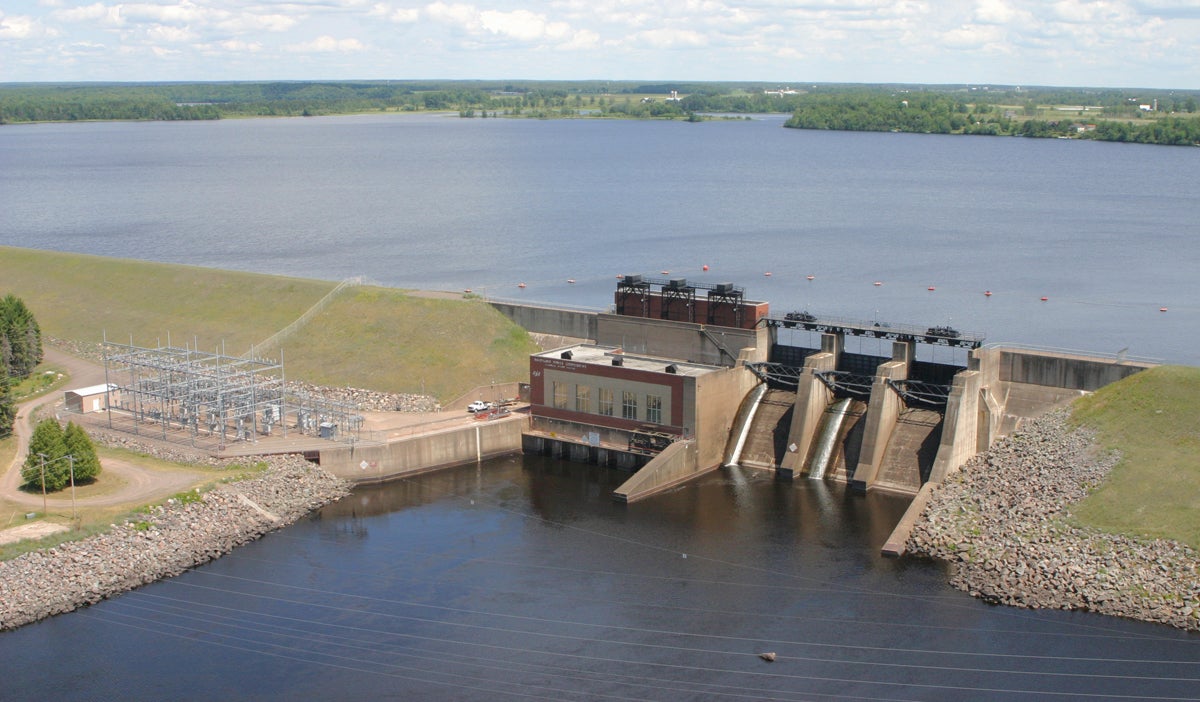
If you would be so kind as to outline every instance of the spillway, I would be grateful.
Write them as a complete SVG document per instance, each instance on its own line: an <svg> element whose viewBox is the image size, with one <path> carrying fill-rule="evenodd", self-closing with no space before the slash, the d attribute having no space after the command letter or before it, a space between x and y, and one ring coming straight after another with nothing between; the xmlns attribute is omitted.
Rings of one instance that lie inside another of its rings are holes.
<svg viewBox="0 0 1200 702"><path fill-rule="evenodd" d="M851 403L851 398L842 398L831 404L827 411L821 434L815 449L814 455L809 472L809 479L820 480L824 479L831 458L840 435L841 429Z"/></svg>
<svg viewBox="0 0 1200 702"><path fill-rule="evenodd" d="M747 397L739 411L737 421L734 426L734 432L735 440L727 452L725 466L738 466L749 433L752 427L755 415L760 402L767 389L766 384L758 384Z"/></svg>

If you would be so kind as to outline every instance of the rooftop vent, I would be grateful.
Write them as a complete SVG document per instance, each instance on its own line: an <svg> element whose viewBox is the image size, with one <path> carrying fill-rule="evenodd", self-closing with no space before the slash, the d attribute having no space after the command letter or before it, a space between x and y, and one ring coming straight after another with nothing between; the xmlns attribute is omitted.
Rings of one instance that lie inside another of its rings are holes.
<svg viewBox="0 0 1200 702"><path fill-rule="evenodd" d="M561 359L571 360L573 356L572 350L565 350L560 355Z"/></svg>

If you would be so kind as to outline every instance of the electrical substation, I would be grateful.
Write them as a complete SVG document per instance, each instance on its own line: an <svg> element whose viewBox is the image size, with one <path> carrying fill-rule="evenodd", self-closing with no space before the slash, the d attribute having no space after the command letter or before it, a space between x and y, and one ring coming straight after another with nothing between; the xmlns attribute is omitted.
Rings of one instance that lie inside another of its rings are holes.
<svg viewBox="0 0 1200 702"><path fill-rule="evenodd" d="M217 452L236 442L256 442L262 437L310 436L323 439L354 442L361 433L364 420L357 407L325 398L314 392L288 387L282 361L205 352L189 347L163 346L152 348L104 341L105 378L109 388L108 419L109 428Z"/></svg>

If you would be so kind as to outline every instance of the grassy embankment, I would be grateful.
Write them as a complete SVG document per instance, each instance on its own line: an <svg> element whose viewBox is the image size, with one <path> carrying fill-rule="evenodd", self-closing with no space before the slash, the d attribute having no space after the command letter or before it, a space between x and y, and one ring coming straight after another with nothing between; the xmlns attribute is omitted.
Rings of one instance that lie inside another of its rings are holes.
<svg viewBox="0 0 1200 702"><path fill-rule="evenodd" d="M293 322L337 285L331 282L14 248L0 247L0 294L12 293L22 298L35 315L45 336L88 342L112 341L150 347L170 344L239 355ZM394 289L367 286L347 289L299 331L282 342L288 379L393 392L426 393L446 402L479 385L527 378L529 353L537 349L527 334L481 301L416 297ZM278 358L278 348L264 352Z"/></svg>
<svg viewBox="0 0 1200 702"><path fill-rule="evenodd" d="M1168 366L1143 371L1076 401L1072 416L1074 421L1098 430L1101 446L1119 451L1123 458L1103 484L1072 511L1078 521L1087 526L1131 535L1169 538L1200 549L1200 451L1200 410L1196 409L1200 391L1200 368Z"/></svg>

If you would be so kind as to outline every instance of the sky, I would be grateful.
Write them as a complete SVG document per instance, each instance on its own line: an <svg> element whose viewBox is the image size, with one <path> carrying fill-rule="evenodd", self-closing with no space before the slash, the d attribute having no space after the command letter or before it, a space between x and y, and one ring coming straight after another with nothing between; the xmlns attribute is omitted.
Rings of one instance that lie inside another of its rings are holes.
<svg viewBox="0 0 1200 702"><path fill-rule="evenodd" d="M1040 85L1200 89L1200 0L465 0L149 0L126 2L99 0L0 0L0 82L394 79L449 79L755 81L779 83L780 87L813 82Z"/></svg>

